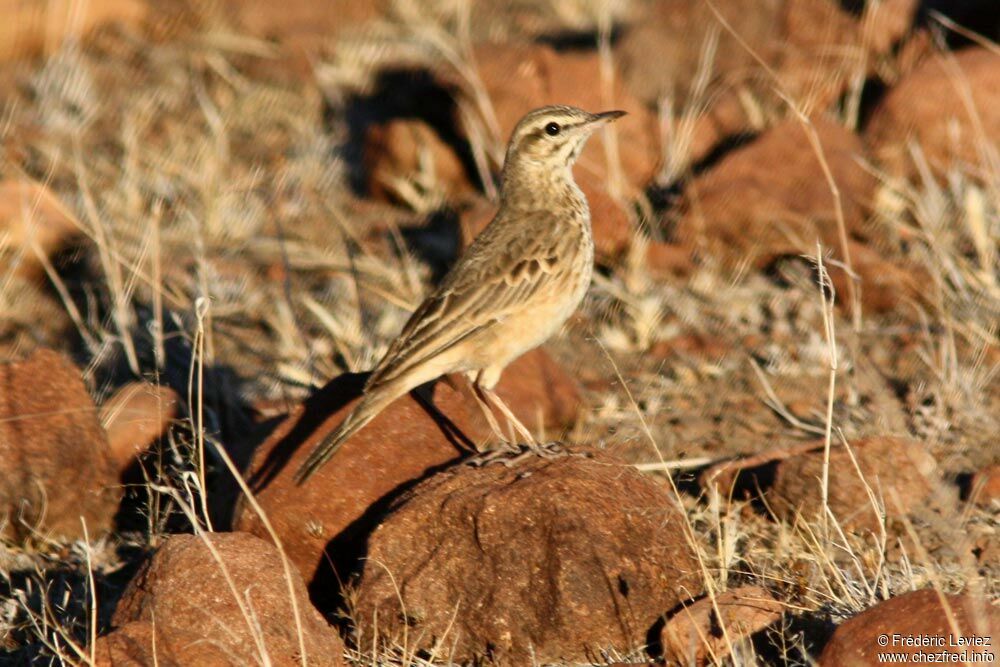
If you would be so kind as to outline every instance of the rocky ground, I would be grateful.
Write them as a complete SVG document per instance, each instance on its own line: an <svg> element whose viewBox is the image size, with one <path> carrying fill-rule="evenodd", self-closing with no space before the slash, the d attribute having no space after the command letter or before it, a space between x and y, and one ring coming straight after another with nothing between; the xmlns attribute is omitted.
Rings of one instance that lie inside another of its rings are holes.
<svg viewBox="0 0 1000 667"><path fill-rule="evenodd" d="M875 664L880 633L955 635L1000 639L1000 356L996 328L1000 318L1000 14L989 0L798 0L298 1L91 0L87 2L1 2L0 73L0 664L184 665ZM565 455L483 467L467 460L495 440L462 378L448 378L391 406L303 487L290 478L313 444L347 413L364 377L426 291L492 216L505 138L524 111L550 102L630 112L612 131L591 141L575 172L592 208L599 266L585 304L558 337L508 368L497 390L539 437L564 442Z"/></svg>

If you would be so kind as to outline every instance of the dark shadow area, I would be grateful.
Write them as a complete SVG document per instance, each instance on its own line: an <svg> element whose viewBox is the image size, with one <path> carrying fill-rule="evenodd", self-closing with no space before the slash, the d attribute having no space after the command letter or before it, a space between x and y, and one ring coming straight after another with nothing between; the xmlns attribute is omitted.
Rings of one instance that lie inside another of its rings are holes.
<svg viewBox="0 0 1000 667"><path fill-rule="evenodd" d="M784 289L789 289L797 287L815 290L820 286L820 277L818 268L814 262L807 258L796 254L783 254L777 256L762 269L762 274L777 286ZM828 301L832 301L834 297L832 287L824 281L823 286L825 297ZM826 268L831 272L835 269L824 262Z"/></svg>
<svg viewBox="0 0 1000 667"><path fill-rule="evenodd" d="M416 478L401 483L370 505L362 515L329 541L309 583L310 598L318 609L331 615L343 607L343 587L360 573L367 552L369 535L407 492L422 481L454 464L475 448L473 442L446 416L433 405L434 382L414 390L413 395L441 429L456 451L455 460L429 468ZM287 465L292 457L333 414L360 396L369 374L348 373L335 378L305 401L302 413L297 422L268 455L261 467L250 476L248 484L255 493L267 487Z"/></svg>
<svg viewBox="0 0 1000 667"><path fill-rule="evenodd" d="M538 43L546 45L559 52L584 51L592 51L598 48L600 36L596 30L566 30L541 36L536 40ZM613 25L610 32L609 40L612 47L616 46L624 33L622 26Z"/></svg>
<svg viewBox="0 0 1000 667"><path fill-rule="evenodd" d="M51 651L39 639L27 618L34 617L43 628L46 624L40 619L47 618L49 623L56 622L78 646L86 646L89 641L91 590L86 561L71 564L63 562L57 566L40 571L28 570L13 570L0 580L0 600L14 600L17 592L25 605L18 609L15 626L11 626L0 647L0 665L60 664ZM146 560L146 552L134 546L120 544L115 550L123 565L113 571L93 570L93 577L97 606L97 632L100 636L111 628L111 619L118 602L129 582ZM65 655L74 656L75 652L50 625L48 636ZM18 646L17 651L5 652L5 646Z"/></svg>
<svg viewBox="0 0 1000 667"><path fill-rule="evenodd" d="M645 641L646 651L650 658L657 660L662 660L664 651L662 643L662 632L668 617L674 613L673 609L670 613L660 617L647 631Z"/></svg>
<svg viewBox="0 0 1000 667"><path fill-rule="evenodd" d="M428 216L424 225L403 229L401 233L408 250L422 261L430 266L432 272L431 281L435 284L441 280L457 258L462 248L460 220L458 212L450 208L444 208L433 212Z"/></svg>
<svg viewBox="0 0 1000 667"><path fill-rule="evenodd" d="M267 456L263 463L247 480L248 486L253 493L257 493L270 484L286 465L293 455L320 427L333 413L342 409L350 402L360 397L365 383L370 373L344 373L332 380L307 399L302 405L302 414L295 425L281 441Z"/></svg>
<svg viewBox="0 0 1000 667"><path fill-rule="evenodd" d="M953 22L972 32L994 41L1000 40L1000 7L996 0L924 0L918 11L916 24L921 25L943 27L947 46L951 49L957 49L976 43L972 39L942 26L934 17L935 13L945 16Z"/></svg>
<svg viewBox="0 0 1000 667"><path fill-rule="evenodd" d="M863 133L868 124L874 111L889 90L889 88L884 81L876 77L870 77L863 84L858 112L858 132Z"/></svg>
<svg viewBox="0 0 1000 667"><path fill-rule="evenodd" d="M672 214L678 211L683 199L683 195L688 180L710 170L730 153L750 143L757 137L758 133L746 132L732 135L718 142L709 153L691 165L688 171L674 181L667 183L658 183L654 181L647 186L644 193L653 211L652 218L647 226L647 231L652 238L668 243L676 241Z"/></svg>
<svg viewBox="0 0 1000 667"><path fill-rule="evenodd" d="M377 75L370 95L350 97L342 107L336 108L328 104L324 110L324 119L327 126L340 119L345 120L348 128L347 140L340 150L340 156L347 163L352 188L358 196L367 194L367 166L365 162L365 136L371 126L398 119L421 120L428 124L443 142L452 149L461 162L471 183L482 188L469 143L460 131L457 107L455 100L456 92L426 69L385 69Z"/></svg>
<svg viewBox="0 0 1000 667"><path fill-rule="evenodd" d="M759 465L735 471L732 483L725 488L720 488L720 493L725 496L737 501L749 501L752 508L761 515L770 516L771 512L768 507L763 496L770 487L774 484L777 466L785 459L778 459L762 463ZM705 493L709 489L703 489Z"/></svg>
<svg viewBox="0 0 1000 667"><path fill-rule="evenodd" d="M974 478L974 473L964 472L962 473L958 473L954 478L953 482L958 487L960 500L963 502L968 502L972 493L974 490L972 486Z"/></svg>
<svg viewBox="0 0 1000 667"><path fill-rule="evenodd" d="M794 616L786 612L781 626L776 625L752 635L753 646L761 664L772 665L814 665L836 629L836 625L824 612L813 612ZM780 633L782 638L781 646L777 645L772 635L778 627L782 628ZM798 637L806 649L802 652Z"/></svg>
<svg viewBox="0 0 1000 667"><path fill-rule="evenodd" d="M353 584L362 573L368 551L369 536L386 516L407 499L408 492L425 480L453 466L464 457L459 453L454 460L427 469L418 477L399 484L368 507L364 513L326 544L323 556L317 565L308 587L310 598L314 605L329 618L344 608L344 598L345 588Z"/></svg>
<svg viewBox="0 0 1000 667"><path fill-rule="evenodd" d="M865 7L868 3L868 0L839 0L840 7L845 11L857 18L861 16Z"/></svg>
<svg viewBox="0 0 1000 667"><path fill-rule="evenodd" d="M759 133L753 132L741 132L726 137L715 145L710 152L692 165L691 171L694 175L698 175L711 169L719 163L727 154L753 142L759 135Z"/></svg>
<svg viewBox="0 0 1000 667"><path fill-rule="evenodd" d="M269 454L259 469L252 474L247 481L252 492L257 493L266 487L285 467L294 454L323 424L330 416L361 396L366 381L370 373L345 373L333 379L307 399L302 405L302 414L289 432ZM433 405L433 389L437 381L419 387L411 392L439 427L458 453L474 450L474 443L446 416Z"/></svg>

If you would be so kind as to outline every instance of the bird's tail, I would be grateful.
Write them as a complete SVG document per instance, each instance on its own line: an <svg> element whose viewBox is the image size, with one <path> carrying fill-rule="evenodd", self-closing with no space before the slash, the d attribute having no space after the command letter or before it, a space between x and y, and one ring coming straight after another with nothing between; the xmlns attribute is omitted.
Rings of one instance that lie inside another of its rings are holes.
<svg viewBox="0 0 1000 667"><path fill-rule="evenodd" d="M334 455L346 440L366 425L397 397L390 392L376 391L366 395L338 427L331 432L315 447L306 460L297 470L294 477L295 482L300 485L306 481Z"/></svg>

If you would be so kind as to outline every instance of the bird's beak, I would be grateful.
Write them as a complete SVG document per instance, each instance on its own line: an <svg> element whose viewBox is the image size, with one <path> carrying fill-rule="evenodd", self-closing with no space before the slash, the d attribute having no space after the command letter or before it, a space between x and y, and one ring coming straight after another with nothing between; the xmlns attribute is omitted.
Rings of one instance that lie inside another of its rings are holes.
<svg viewBox="0 0 1000 667"><path fill-rule="evenodd" d="M595 114L591 122L595 124L603 124L614 121L626 115L626 112L621 110L613 110Z"/></svg>

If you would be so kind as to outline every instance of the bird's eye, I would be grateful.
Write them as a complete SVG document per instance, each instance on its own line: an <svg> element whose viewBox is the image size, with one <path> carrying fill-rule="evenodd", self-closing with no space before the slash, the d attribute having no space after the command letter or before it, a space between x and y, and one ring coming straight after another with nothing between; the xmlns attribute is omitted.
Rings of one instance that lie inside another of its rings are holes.
<svg viewBox="0 0 1000 667"><path fill-rule="evenodd" d="M545 127L545 132L550 136L554 136L558 135L561 129L560 124L553 122L549 122Z"/></svg>

